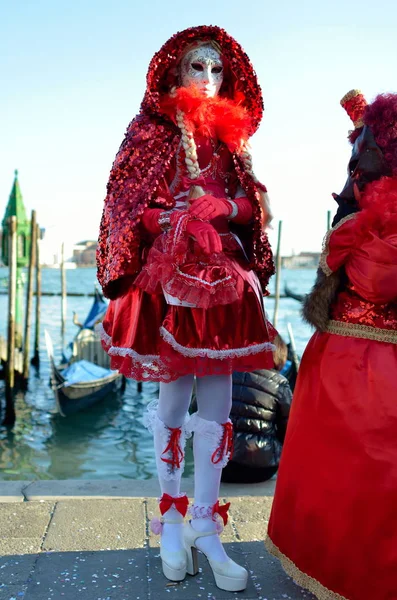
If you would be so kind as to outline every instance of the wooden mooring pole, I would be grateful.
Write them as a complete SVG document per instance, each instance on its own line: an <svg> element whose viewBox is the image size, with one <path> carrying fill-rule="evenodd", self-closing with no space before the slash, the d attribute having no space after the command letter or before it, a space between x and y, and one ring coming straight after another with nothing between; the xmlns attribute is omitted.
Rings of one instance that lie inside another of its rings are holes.
<svg viewBox="0 0 397 600"><path fill-rule="evenodd" d="M276 264L276 271L275 294L275 299L274 310L273 323L274 327L277 327L278 313L279 308L280 290L281 266L281 242L282 226L282 222L280 219L278 226L278 239L277 243Z"/></svg>
<svg viewBox="0 0 397 600"><path fill-rule="evenodd" d="M35 322L35 330L34 353L31 362L37 369L40 364L39 345L40 347L40 328L41 306L41 276L40 253L40 228L37 224L36 233L36 299Z"/></svg>
<svg viewBox="0 0 397 600"><path fill-rule="evenodd" d="M34 271L36 263L36 237L37 233L36 212L34 209L31 214L31 226L30 233L31 237L30 252L28 275L27 298L26 304L24 337L23 354L23 378L26 383L29 377L29 358L30 342L31 320L31 315L33 298Z"/></svg>
<svg viewBox="0 0 397 600"><path fill-rule="evenodd" d="M294 364L295 364L296 373L298 373L300 365L300 361L297 352L294 336L291 323L290 322L287 324L287 328L289 336L291 351L293 359Z"/></svg>
<svg viewBox="0 0 397 600"><path fill-rule="evenodd" d="M9 426L14 425L15 421L14 393L15 383L15 338L16 330L15 326L16 308L17 276L17 220L15 216L8 218L9 230L9 238L8 242L9 246L8 256L9 272L8 309L7 355L6 381L5 392L6 406L3 424Z"/></svg>
<svg viewBox="0 0 397 600"><path fill-rule="evenodd" d="M61 250L61 310L61 331L62 347L64 347L65 341L65 336L66 314L67 310L66 308L67 304L66 293L66 276L64 260L65 260L64 253L64 243L62 243Z"/></svg>

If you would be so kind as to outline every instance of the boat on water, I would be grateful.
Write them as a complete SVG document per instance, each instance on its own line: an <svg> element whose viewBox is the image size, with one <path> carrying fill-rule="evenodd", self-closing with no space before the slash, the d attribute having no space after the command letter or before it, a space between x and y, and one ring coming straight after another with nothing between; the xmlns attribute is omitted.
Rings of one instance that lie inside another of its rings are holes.
<svg viewBox="0 0 397 600"><path fill-rule="evenodd" d="M40 265L43 267L41 268L56 269L61 269L62 267L61 263L57 263L46 264ZM69 261L65 261L63 266L66 270L75 269L77 268L77 264L75 262Z"/></svg>
<svg viewBox="0 0 397 600"><path fill-rule="evenodd" d="M287 284L285 284L284 289L284 293L286 297L294 299L300 302L303 302L305 298L306 295L297 293L290 289Z"/></svg>
<svg viewBox="0 0 397 600"><path fill-rule="evenodd" d="M93 328L103 318L107 305L100 293L96 290L93 304L83 324L78 324L80 330L64 351L61 364L56 365L52 340L48 332L45 332L46 345L51 367L50 383L55 395L58 412L64 417L90 407L103 399L110 394L123 391L125 387L125 378L120 374L110 369L110 359L101 346L100 338Z"/></svg>

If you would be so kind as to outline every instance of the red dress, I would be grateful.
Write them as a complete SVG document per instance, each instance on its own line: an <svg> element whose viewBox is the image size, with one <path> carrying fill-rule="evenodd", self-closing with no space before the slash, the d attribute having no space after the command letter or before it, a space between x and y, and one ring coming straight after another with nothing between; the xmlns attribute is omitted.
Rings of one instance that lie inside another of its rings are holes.
<svg viewBox="0 0 397 600"><path fill-rule="evenodd" d="M222 238L223 252L218 261L211 257L202 264L203 256L200 261L194 260L183 265L184 275L192 280L207 279L208 285L221 287L222 304L214 304L210 299L207 308L198 308L195 301L197 288L193 288L193 301L179 301L170 294L166 302L162 287L156 279L155 269L149 269L151 255L149 250L147 267L125 295L111 302L101 328L103 346L111 358L111 367L136 380L171 381L190 373L200 376L230 374L234 371L250 371L261 368L270 368L273 364L272 341L277 333L266 320L260 283L255 273L250 268L241 241L230 231L228 219L219 217L211 222ZM204 191L216 197L226 198L235 178L232 157L225 145L218 147L209 139L199 138L197 142L198 159L202 175L205 179ZM176 208L185 211L187 193L183 178L186 174L184 164L184 153L182 145L167 178L168 190L177 201ZM167 232L154 241L155 247L161 248Z"/></svg>
<svg viewBox="0 0 397 600"><path fill-rule="evenodd" d="M313 592L319 599L378 600L397 600L397 234L383 236L376 228L368 231L360 240L357 227L358 216L344 219L330 232L320 264L327 275L344 265L348 281L334 303L327 333L314 333L303 356L287 431L268 531L267 548L280 559L285 569L297 583Z"/></svg>

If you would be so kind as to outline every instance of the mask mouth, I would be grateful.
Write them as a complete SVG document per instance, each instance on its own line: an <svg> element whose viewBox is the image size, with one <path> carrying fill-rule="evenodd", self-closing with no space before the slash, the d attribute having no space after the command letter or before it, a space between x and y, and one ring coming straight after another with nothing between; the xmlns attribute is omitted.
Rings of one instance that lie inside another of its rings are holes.
<svg viewBox="0 0 397 600"><path fill-rule="evenodd" d="M196 83L192 83L189 87L196 89L197 91L205 97L214 97L217 93L217 89L216 85L205 83L205 84L198 82L194 82Z"/></svg>
<svg viewBox="0 0 397 600"><path fill-rule="evenodd" d="M216 86L212 85L210 86L206 85L201 88L204 93L208 96L212 96L216 94Z"/></svg>

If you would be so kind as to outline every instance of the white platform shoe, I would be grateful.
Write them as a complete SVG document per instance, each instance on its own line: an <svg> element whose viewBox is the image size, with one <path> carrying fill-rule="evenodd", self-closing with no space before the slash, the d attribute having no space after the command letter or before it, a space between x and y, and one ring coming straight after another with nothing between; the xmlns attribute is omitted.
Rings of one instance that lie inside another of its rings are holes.
<svg viewBox="0 0 397 600"><path fill-rule="evenodd" d="M177 497L172 497L167 494L163 494L159 501L160 511L163 515L160 520L156 517L151 520L150 527L153 533L160 536L160 556L162 563L162 568L164 576L171 581L181 581L185 578L187 570L187 559L182 538L183 532L183 519L186 514L188 503L188 499L186 495L181 495ZM174 546L175 549L167 548L162 544L162 538L165 533L164 528L168 525L175 525L179 526L177 531L169 531L167 535L175 536L177 534L176 540L177 542ZM175 514L175 517L166 515L172 510ZM180 548L177 540L180 536Z"/></svg>
<svg viewBox="0 0 397 600"><path fill-rule="evenodd" d="M154 435L156 462L161 490L168 489L170 493L163 493L159 501L161 519L156 517L151 520L150 527L153 533L160 536L160 554L164 576L171 581L182 581L186 575L186 554L183 543L182 530L183 522L188 506L188 499L186 495L179 493L181 478L184 466L184 455L186 440L191 434L186 428L189 417L186 417L180 427L168 427L158 416L158 404L156 401L149 403L144 423ZM167 548L163 543L163 534L167 541ZM172 525L181 527L173 532ZM169 542L175 532L174 543ZM167 525L170 526L166 532Z"/></svg>
<svg viewBox="0 0 397 600"><path fill-rule="evenodd" d="M187 558L185 549L183 547L181 550L173 551L163 548L160 544L160 556L162 563L162 568L164 576L171 581L181 581L185 579L187 571ZM163 524L180 524L180 521L168 519L162 519Z"/></svg>
<svg viewBox="0 0 397 600"><path fill-rule="evenodd" d="M213 573L216 585L220 589L233 592L243 590L247 587L248 574L247 570L229 558L229 560L224 562L215 561L206 556ZM195 543L199 538L214 535L218 535L218 531L208 532L199 532L194 529L189 521L184 525L184 539L187 561L187 573L190 575L196 575L198 572L198 549Z"/></svg>

